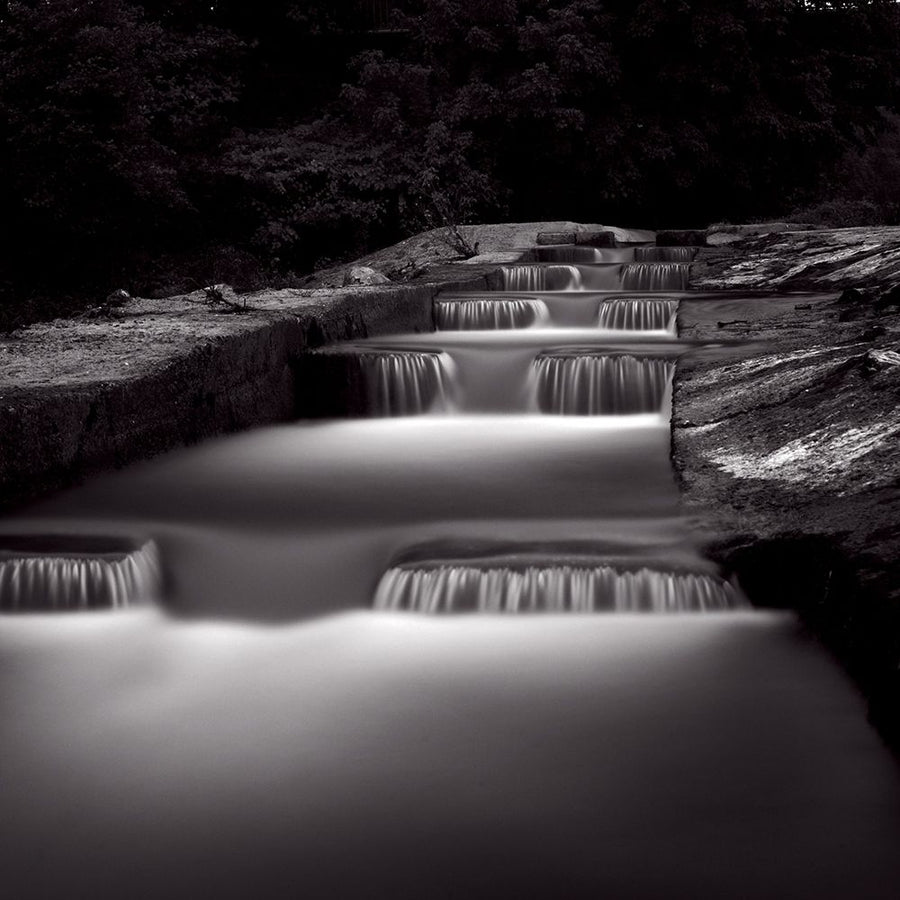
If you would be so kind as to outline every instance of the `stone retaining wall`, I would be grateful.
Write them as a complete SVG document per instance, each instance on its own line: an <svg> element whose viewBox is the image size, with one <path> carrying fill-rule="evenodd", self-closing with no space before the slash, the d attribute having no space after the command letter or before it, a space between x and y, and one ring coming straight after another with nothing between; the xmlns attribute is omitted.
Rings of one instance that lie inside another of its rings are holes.
<svg viewBox="0 0 900 900"><path fill-rule="evenodd" d="M296 364L304 351L330 342L382 334L433 330L433 298L445 282L425 279L414 284L303 291L269 291L230 300L248 305L245 312L235 313L208 307L201 293L162 300L134 300L116 318L60 320L0 338L0 507L8 509L74 483L94 472L119 466L216 435L293 418L297 405ZM455 287L486 288L493 270L485 267L443 269L439 276L455 275Z"/></svg>

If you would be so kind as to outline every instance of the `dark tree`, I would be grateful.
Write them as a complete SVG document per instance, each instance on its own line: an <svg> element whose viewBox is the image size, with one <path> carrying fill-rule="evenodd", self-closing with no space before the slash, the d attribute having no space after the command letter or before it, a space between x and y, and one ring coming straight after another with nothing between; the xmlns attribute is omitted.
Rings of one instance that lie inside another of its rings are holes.
<svg viewBox="0 0 900 900"><path fill-rule="evenodd" d="M237 41L217 29L197 26L189 35L177 34L146 18L140 7L120 0L54 0L32 6L13 2L0 38L0 104L4 124L0 148L6 216L13 264L25 269L32 281L54 273L64 280L108 273L131 259L136 248L148 249L186 239L203 228L188 188L195 173L207 166L227 128L226 111L236 101L238 81L232 68L238 48Z"/></svg>

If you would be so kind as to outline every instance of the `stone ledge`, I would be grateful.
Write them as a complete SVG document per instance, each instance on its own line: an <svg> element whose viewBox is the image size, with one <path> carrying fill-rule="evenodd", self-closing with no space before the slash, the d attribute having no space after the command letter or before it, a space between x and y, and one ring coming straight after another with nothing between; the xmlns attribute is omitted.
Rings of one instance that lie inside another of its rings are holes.
<svg viewBox="0 0 900 900"><path fill-rule="evenodd" d="M834 652L867 695L874 723L900 752L900 491L896 477L900 467L900 366L871 363L892 358L900 342L900 315L895 307L878 306L873 295L857 297L857 316L842 319L847 304L832 295L700 299L683 301L679 312L680 336L702 342L719 341L727 346L688 354L679 363L673 394L672 455L686 513L705 538L711 557L735 572L757 604L795 607L813 632Z"/></svg>
<svg viewBox="0 0 900 900"><path fill-rule="evenodd" d="M455 266L437 273L448 281L426 279L412 284L317 290L266 291L246 296L245 313L219 312L203 303L203 293L160 300L134 300L117 318L60 320L37 324L0 340L0 507L8 509L70 485L95 472L136 461L216 435L292 418L296 411L295 363L303 351L329 342L406 331L433 330L433 297L446 283L457 289L487 287L490 269Z"/></svg>
<svg viewBox="0 0 900 900"><path fill-rule="evenodd" d="M839 291L845 287L893 284L900 280L900 227L885 227L787 231L745 238L731 244L701 250L696 257L692 271L692 287L703 290L792 290Z"/></svg>

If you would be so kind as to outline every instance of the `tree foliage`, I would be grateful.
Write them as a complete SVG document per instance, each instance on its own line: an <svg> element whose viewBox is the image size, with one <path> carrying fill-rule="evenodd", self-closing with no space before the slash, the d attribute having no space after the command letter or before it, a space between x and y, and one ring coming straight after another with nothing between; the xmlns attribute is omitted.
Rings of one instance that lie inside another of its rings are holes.
<svg viewBox="0 0 900 900"><path fill-rule="evenodd" d="M776 0L404 0L387 30L374 31L359 0L278 0L256 5L230 0L36 0L9 3L0 23L0 148L7 254L6 284L42 277L68 284L106 283L150 260L210 252L233 261L255 259L265 271L303 271L327 259L359 252L423 226L491 218L576 218L662 226L780 214L792 205L814 201L849 168L875 192L865 147L880 141L880 164L895 166L896 142L885 141L882 110L898 110L900 23L897 3Z"/></svg>
<svg viewBox="0 0 900 900"><path fill-rule="evenodd" d="M228 128L227 111L237 98L238 80L229 69L239 48L236 39L207 25L194 29L189 36L172 32L145 17L140 7L120 0L51 0L31 6L12 2L0 39L0 88L4 125L0 149L8 223L14 227L6 245L16 247L15 258L46 272L40 261L53 257L56 269L69 277L117 265L136 247L181 239L204 227L191 197L190 182Z"/></svg>
<svg viewBox="0 0 900 900"><path fill-rule="evenodd" d="M426 172L434 185L459 185L459 172L479 173L460 209L477 216L485 202L496 213L515 217L623 217L655 223L762 214L812 188L823 166L841 155L859 134L870 134L878 119L877 106L896 103L898 51L895 4L855 4L841 10L820 11L781 0L699 0L695 2L574 0L564 4L535 0L416 0L397 21L410 38L400 53L367 55L360 59L354 81L344 89L339 115L349 134L373 134L392 143L404 169ZM406 187L410 199L418 193L414 180Z"/></svg>

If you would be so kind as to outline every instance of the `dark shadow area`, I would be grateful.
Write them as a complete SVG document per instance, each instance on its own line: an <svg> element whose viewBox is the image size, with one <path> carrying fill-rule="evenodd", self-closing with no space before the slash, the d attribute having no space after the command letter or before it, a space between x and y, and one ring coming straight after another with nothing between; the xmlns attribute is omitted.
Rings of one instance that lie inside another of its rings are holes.
<svg viewBox="0 0 900 900"><path fill-rule="evenodd" d="M752 604L760 608L796 610L806 626L835 656L864 693L868 703L870 720L894 751L900 752L900 609L886 589L900 574L896 560L882 560L864 555L851 557L831 540L813 535L789 533L763 541L746 535L708 548L709 556L734 573Z"/></svg>

